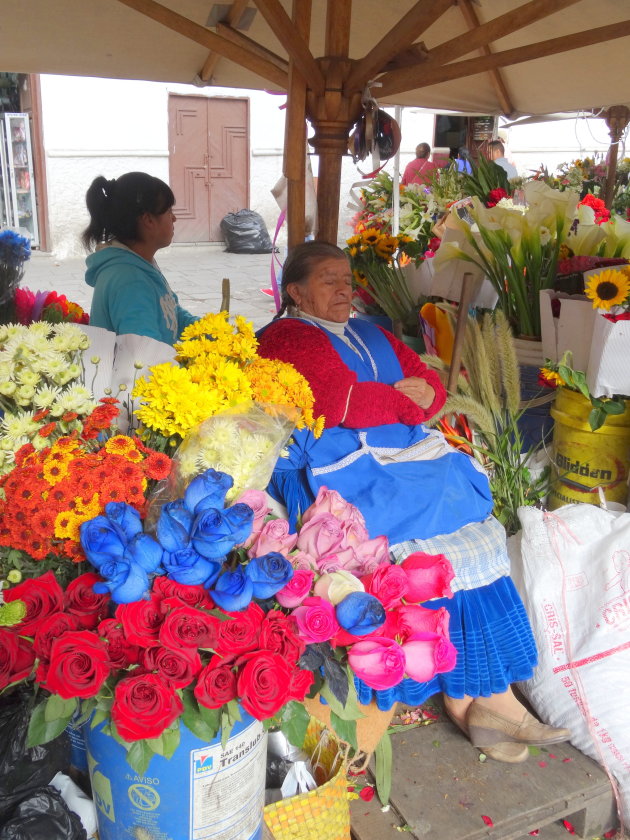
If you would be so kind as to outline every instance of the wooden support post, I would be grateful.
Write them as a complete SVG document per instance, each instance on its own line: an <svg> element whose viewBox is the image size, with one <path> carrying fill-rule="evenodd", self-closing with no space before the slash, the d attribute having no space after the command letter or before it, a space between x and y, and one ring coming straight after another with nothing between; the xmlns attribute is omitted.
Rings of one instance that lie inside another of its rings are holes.
<svg viewBox="0 0 630 840"><path fill-rule="evenodd" d="M630 109L624 105L612 106L605 111L604 116L608 127L611 140L608 155L606 180L604 198L606 206L610 211L613 202L618 156L618 147L619 141L630 119Z"/></svg>
<svg viewBox="0 0 630 840"><path fill-rule="evenodd" d="M464 273L461 292L457 315L453 349L450 369L448 378L447 389L448 393L455 393L457 388L457 382L460 371L462 352L468 318L468 312L472 297L472 285L473 275L469 273Z"/></svg>
<svg viewBox="0 0 630 840"><path fill-rule="evenodd" d="M230 303L230 282L229 278L223 278L222 283L222 291L221 310L229 313Z"/></svg>
<svg viewBox="0 0 630 840"><path fill-rule="evenodd" d="M287 215L288 245L289 249L305 240L305 166L306 144L306 96L307 84L292 58L289 67L289 82L285 134L283 172L287 180ZM293 0L292 21L301 37L308 42L310 32L311 10L311 0Z"/></svg>

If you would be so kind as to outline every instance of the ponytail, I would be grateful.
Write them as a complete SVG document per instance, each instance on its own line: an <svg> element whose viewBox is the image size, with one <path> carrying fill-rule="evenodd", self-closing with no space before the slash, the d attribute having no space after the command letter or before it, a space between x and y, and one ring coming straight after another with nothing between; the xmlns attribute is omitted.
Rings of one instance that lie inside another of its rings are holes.
<svg viewBox="0 0 630 840"><path fill-rule="evenodd" d="M96 177L88 189L86 195L86 204L90 217L90 222L82 235L82 241L88 251L98 243L115 238L127 245L138 240L138 219L146 212L159 216L174 205L175 199L171 189L166 183L155 177L143 172L129 172L116 179L108 180L103 176Z"/></svg>

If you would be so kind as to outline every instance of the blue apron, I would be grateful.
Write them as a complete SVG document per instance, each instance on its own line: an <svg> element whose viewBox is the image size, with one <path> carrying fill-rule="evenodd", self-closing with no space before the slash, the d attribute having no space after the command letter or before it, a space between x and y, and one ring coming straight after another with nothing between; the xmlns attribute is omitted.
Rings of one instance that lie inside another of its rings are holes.
<svg viewBox="0 0 630 840"><path fill-rule="evenodd" d="M412 426L396 423L361 429L350 429L339 426L326 429L318 440L308 430L296 431L286 457L279 458L268 489L271 495L286 506L293 528L299 515L312 503L320 487L334 489L362 512L371 538L386 534L391 544L410 539L425 539L439 534L450 533L473 521L482 521L490 514L493 506L487 477L473 458L455 450L446 443L442 435L421 425ZM378 328L366 321L352 318L344 332L358 352L354 351L338 337L321 327L344 363L356 373L359 382L375 381L391 385L404 377L398 358L386 337Z"/></svg>

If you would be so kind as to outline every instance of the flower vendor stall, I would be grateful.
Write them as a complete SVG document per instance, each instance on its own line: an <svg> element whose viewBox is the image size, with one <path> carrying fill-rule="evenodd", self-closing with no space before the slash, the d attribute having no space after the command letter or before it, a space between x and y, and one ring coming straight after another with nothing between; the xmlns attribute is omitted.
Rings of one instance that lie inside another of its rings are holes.
<svg viewBox="0 0 630 840"><path fill-rule="evenodd" d="M299 748L304 744L311 716L323 718L346 746L334 777L343 778L348 760L375 749L380 756L379 793L385 803L390 791L387 726L394 712L391 702L383 713L382 738L362 739L360 694L369 705L372 692L412 686L454 666L454 653L442 613L419 605L432 597L448 595L452 572L445 558L422 555L393 566L385 537L369 539L361 513L333 492L322 491L293 534L287 520L273 513L263 491L279 452L296 425L308 424L316 434L322 419L313 417L311 389L291 366L258 358L251 324L223 313L208 315L186 330L176 348L180 362L156 364L137 380L128 399L139 427L124 426L116 397L95 398L87 385L99 362L90 356L89 339L78 324L35 323L0 327L0 362L5 368L2 431L3 474L0 480L0 579L4 582L0 610L0 697L24 691L30 713L27 746L55 743L68 731L84 736L101 839L117 840L124 824L183 832L180 836L259 838L263 823L266 728L279 726ZM347 815L345 786L336 786Z"/></svg>

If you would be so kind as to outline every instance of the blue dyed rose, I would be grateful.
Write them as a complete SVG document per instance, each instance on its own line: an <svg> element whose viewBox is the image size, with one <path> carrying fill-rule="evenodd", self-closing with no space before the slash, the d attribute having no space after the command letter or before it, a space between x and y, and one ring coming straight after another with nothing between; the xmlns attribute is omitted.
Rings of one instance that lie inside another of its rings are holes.
<svg viewBox="0 0 630 840"><path fill-rule="evenodd" d="M380 601L374 596L364 592L352 592L337 604L335 612L338 623L349 633L353 635L365 635L371 633L379 628L385 623L386 617L385 609Z"/></svg>
<svg viewBox="0 0 630 840"><path fill-rule="evenodd" d="M208 559L217 559L226 555L234 546L243 542L251 532L253 520L253 511L248 505L238 504L224 510L212 509L204 510L195 518L191 534L191 544L197 552Z"/></svg>
<svg viewBox="0 0 630 840"><path fill-rule="evenodd" d="M211 508L220 508L224 506L227 491L233 486L233 478L227 474L210 468L191 482L185 492L184 499L187 509L196 514Z"/></svg>
<svg viewBox="0 0 630 840"><path fill-rule="evenodd" d="M128 540L122 528L117 524L111 521L105 516L100 515L81 524L80 529L80 541L87 558L92 565L98 569L105 562L113 558L122 559Z"/></svg>
<svg viewBox="0 0 630 840"><path fill-rule="evenodd" d="M179 583L189 585L204 585L208 587L212 585L218 577L222 567L222 562L206 559L189 546L178 551L164 554L163 565L168 577Z"/></svg>
<svg viewBox="0 0 630 840"><path fill-rule="evenodd" d="M119 604L130 603L141 600L148 593L149 585L148 575L140 565L120 559L107 561L101 567L100 572L107 580L93 584L93 590L97 593L102 594L109 591L114 602Z"/></svg>
<svg viewBox="0 0 630 840"><path fill-rule="evenodd" d="M293 576L294 572L292 565L283 555L277 552L272 552L262 556L251 559L246 568L246 575L252 581L254 598L266 599L271 597L284 587Z"/></svg>
<svg viewBox="0 0 630 840"><path fill-rule="evenodd" d="M241 566L234 571L225 571L218 579L214 588L210 590L210 594L217 605L222 609L228 612L245 610L253 598L253 585Z"/></svg>
<svg viewBox="0 0 630 840"><path fill-rule="evenodd" d="M140 532L129 541L123 559L141 567L146 573L157 573L160 569L164 552L161 546L154 538L147 534Z"/></svg>
<svg viewBox="0 0 630 840"><path fill-rule="evenodd" d="M157 538L165 551L170 552L178 551L188 546L190 541L190 535L194 521L194 516L187 508L182 498L163 505L157 524L156 531Z"/></svg>
<svg viewBox="0 0 630 840"><path fill-rule="evenodd" d="M114 523L120 527L128 540L132 538L143 531L143 525L140 515L137 510L128 504L123 502L109 502L105 507L105 514L109 521Z"/></svg>

